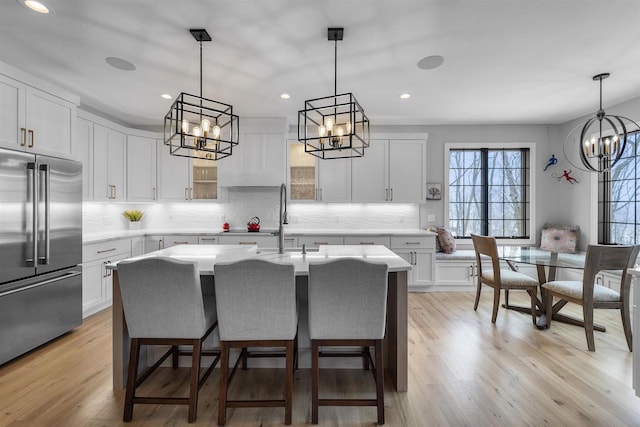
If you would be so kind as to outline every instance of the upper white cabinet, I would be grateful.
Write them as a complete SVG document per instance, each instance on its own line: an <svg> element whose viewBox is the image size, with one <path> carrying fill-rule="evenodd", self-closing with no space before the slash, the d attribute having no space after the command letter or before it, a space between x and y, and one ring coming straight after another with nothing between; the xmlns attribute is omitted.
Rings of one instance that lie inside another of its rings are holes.
<svg viewBox="0 0 640 427"><path fill-rule="evenodd" d="M126 176L126 136L125 134L96 123L94 123L93 154L93 160L94 200L99 201L104 201L108 200L117 201L122 201L126 200L125 188Z"/></svg>
<svg viewBox="0 0 640 427"><path fill-rule="evenodd" d="M0 75L0 146L11 149L69 158L72 154L72 132L76 116L76 107L74 103L1 74Z"/></svg>
<svg viewBox="0 0 640 427"><path fill-rule="evenodd" d="M218 162L204 159L195 159L170 155L169 147L158 141L157 146L157 199L163 201L188 201L195 200L214 201L218 199Z"/></svg>
<svg viewBox="0 0 640 427"><path fill-rule="evenodd" d="M351 159L341 159L321 160L312 155L305 152L303 144L291 139L288 143L288 177L290 196L291 200L301 201L348 202L351 198Z"/></svg>
<svg viewBox="0 0 640 427"><path fill-rule="evenodd" d="M156 139L131 135L127 135L127 199L130 201L136 201L147 202L156 200Z"/></svg>
<svg viewBox="0 0 640 427"><path fill-rule="evenodd" d="M278 186L286 181L286 170L285 135L287 129L286 119L267 118L263 119L250 119L244 119L240 127L239 144L233 148L232 155L220 160L219 164L220 182L222 186Z"/></svg>
<svg viewBox="0 0 640 427"><path fill-rule="evenodd" d="M73 158L78 161L81 161L83 165L82 173L83 177L83 200L93 200L93 137L94 125L91 121L78 117L76 121L76 134L73 143Z"/></svg>
<svg viewBox="0 0 640 427"><path fill-rule="evenodd" d="M426 139L391 139L389 140L372 140L369 148L365 149L365 155L361 158L352 158L351 165L352 201L361 202L378 202L382 201L419 203L426 199Z"/></svg>

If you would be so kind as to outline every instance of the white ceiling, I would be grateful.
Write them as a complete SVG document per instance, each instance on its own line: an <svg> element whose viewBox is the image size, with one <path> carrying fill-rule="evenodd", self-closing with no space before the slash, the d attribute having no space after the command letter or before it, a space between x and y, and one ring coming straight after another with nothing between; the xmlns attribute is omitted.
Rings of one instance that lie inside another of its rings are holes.
<svg viewBox="0 0 640 427"><path fill-rule="evenodd" d="M333 42L327 41L327 27L344 26L345 39L338 43L338 92L353 92L374 124L399 124L561 123L598 110L598 85L590 77L601 72L610 72L612 77L604 81L604 107L640 96L640 0L327 0L238 0L216 1L192 0L44 0L56 13L44 16L30 11L15 0L1 0L0 5L0 60L79 94L83 103L134 126L160 125L172 101L160 98L160 94L199 93L199 46L187 29L206 27L214 41L204 44L204 96L233 105L240 118L288 116L293 124L306 99L333 95ZM416 62L428 55L442 55L446 62L436 70L420 70ZM138 69L125 72L107 65L104 58L113 56L132 61ZM288 101L278 97L283 91L292 95ZM405 91L412 95L407 101L398 98Z"/></svg>

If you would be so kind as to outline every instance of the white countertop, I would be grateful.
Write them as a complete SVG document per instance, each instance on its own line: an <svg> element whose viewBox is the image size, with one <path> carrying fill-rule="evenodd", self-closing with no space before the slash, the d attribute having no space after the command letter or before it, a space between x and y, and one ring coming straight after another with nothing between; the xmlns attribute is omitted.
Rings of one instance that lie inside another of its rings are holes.
<svg viewBox="0 0 640 427"><path fill-rule="evenodd" d="M178 245L129 259L142 259L152 257L166 257L197 262L200 274L205 275L214 274L214 264L222 262L230 262L248 259L263 259L271 262L293 264L295 268L296 275L308 275L308 263L318 263L340 258L360 258L371 262L386 263L390 272L407 271L412 269L411 265L386 247L379 245L324 245L319 247L318 251L304 254L298 251L287 252L278 255L277 250L269 250L259 249L255 246L237 245ZM117 269L117 263L106 266L109 269Z"/></svg>
<svg viewBox="0 0 640 427"><path fill-rule="evenodd" d="M122 230L83 234L83 243L93 243L124 238L139 237L143 237L147 235L161 235L165 236L176 235L190 235L207 236L230 235L270 235L275 229L268 229L258 232L251 232L233 231L231 232L213 231L209 229L172 229L170 232L165 229L141 229L139 230ZM377 236L383 237L390 236L395 236L399 237L408 236L435 236L435 233L420 229L360 229L356 230L352 229L298 229L285 226L285 236L305 236L309 235L318 236L366 236L370 237Z"/></svg>

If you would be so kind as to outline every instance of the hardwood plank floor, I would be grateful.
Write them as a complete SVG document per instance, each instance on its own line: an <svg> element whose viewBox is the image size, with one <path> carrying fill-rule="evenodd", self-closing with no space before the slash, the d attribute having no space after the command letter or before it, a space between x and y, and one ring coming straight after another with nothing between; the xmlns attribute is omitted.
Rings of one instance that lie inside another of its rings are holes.
<svg viewBox="0 0 640 427"><path fill-rule="evenodd" d="M632 355L627 349L618 312L611 310L596 310L596 321L607 326L607 333L596 332L596 353L587 352L583 328L554 322L550 330L540 331L532 326L530 316L501 308L495 325L490 323L491 292L485 289L478 311L473 312L473 293L410 293L409 298L409 387L408 393L385 392L387 426L640 426L640 401L632 390ZM104 426L121 425L124 391L113 392L111 385L111 313L107 310L85 320L83 326L43 347L0 367L0 426ZM237 374L230 392L231 397L279 396L283 381L282 370L252 369ZM341 396L373 397L373 382L369 373L356 370L330 370L321 374L321 390ZM126 424L136 426L187 425L187 407L181 406L137 405L134 411L134 422ZM320 408L320 425L335 426L376 425L375 408L348 408ZM227 426L266 426L283 424L284 414L281 408L229 410ZM187 392L189 370L164 368L149 380L142 392L160 393ZM301 369L295 374L293 425L306 425L310 419L310 371ZM217 368L201 391L196 425L217 425ZM527 305L529 299L512 291L511 302ZM567 306L572 314L580 316L579 308Z"/></svg>

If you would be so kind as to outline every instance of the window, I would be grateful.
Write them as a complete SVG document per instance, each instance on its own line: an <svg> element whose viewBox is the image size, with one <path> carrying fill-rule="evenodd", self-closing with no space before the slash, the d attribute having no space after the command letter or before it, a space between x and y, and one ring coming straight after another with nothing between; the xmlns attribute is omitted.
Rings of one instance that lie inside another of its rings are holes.
<svg viewBox="0 0 640 427"><path fill-rule="evenodd" d="M598 213L599 243L640 244L640 226L638 222L640 218L640 132L636 132L630 135L625 149L620 159L610 171L600 174L598 181L599 198Z"/></svg>
<svg viewBox="0 0 640 427"><path fill-rule="evenodd" d="M471 233L494 236L498 238L519 239L529 239L531 226L530 209L531 180L530 147L499 148L460 148L448 147L448 226L458 238L469 238ZM504 147L509 144L500 144Z"/></svg>

